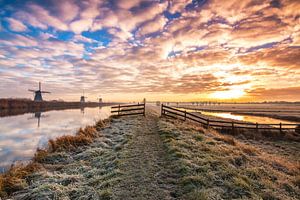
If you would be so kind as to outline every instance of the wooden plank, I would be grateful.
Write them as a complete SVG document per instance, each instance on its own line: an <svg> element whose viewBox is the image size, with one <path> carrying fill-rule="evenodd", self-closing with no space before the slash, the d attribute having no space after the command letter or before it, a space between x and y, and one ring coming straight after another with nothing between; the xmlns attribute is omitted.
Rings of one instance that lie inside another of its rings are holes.
<svg viewBox="0 0 300 200"><path fill-rule="evenodd" d="M164 115L175 119L179 119L178 118L171 115L169 115L165 113L164 114Z"/></svg>
<svg viewBox="0 0 300 200"><path fill-rule="evenodd" d="M178 113L168 110L165 110L165 112L169 112L169 113L183 117L185 116Z"/></svg>
<svg viewBox="0 0 300 200"><path fill-rule="evenodd" d="M119 110L114 110L110 112L112 113L118 112L122 113L120 112L125 112L139 110L144 110L144 108L133 108L131 109L125 109L121 110L123 109Z"/></svg>
<svg viewBox="0 0 300 200"><path fill-rule="evenodd" d="M184 113L184 111L174 108L167 106L164 105L163 107L169 109L174 110L179 112Z"/></svg>
<svg viewBox="0 0 300 200"><path fill-rule="evenodd" d="M195 114L187 112L187 114L200 119L203 120L207 121L207 119Z"/></svg>
<svg viewBox="0 0 300 200"><path fill-rule="evenodd" d="M136 104L132 105L133 104L129 105L121 105L120 104L120 108L127 107L133 107L144 106L144 104ZM118 108L119 108L119 106L112 106L111 108L113 109Z"/></svg>
<svg viewBox="0 0 300 200"><path fill-rule="evenodd" d="M127 113L116 115L114 116L121 116L134 115L139 115L139 114L143 115L143 112L138 112L140 113Z"/></svg>
<svg viewBox="0 0 300 200"><path fill-rule="evenodd" d="M203 125L207 124L203 122L202 122L188 116L187 115L187 119L197 122Z"/></svg>

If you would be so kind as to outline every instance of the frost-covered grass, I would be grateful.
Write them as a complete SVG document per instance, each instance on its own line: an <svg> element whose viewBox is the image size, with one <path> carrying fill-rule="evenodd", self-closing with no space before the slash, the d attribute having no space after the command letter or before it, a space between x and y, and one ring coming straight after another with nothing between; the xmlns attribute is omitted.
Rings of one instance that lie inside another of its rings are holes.
<svg viewBox="0 0 300 200"><path fill-rule="evenodd" d="M2 198L23 199L128 199L132 198L149 199L289 199L300 199L300 169L298 152L299 142L294 141L254 140L234 135L227 135L221 134L211 129L206 129L191 123L161 118L148 112L146 117L141 116L137 117L111 118L109 122L100 121L94 126L79 130L75 136L62 137L50 142L47 150L38 150L31 163L12 167L7 173L0 176L0 194ZM295 156L285 156L284 151L293 154ZM280 154L277 150L282 150Z"/></svg>
<svg viewBox="0 0 300 200"><path fill-rule="evenodd" d="M181 199L279 199L300 199L299 181L300 169L298 160L290 160L275 154L269 154L252 145L248 145L237 139L232 136L222 135L213 130L209 130L184 122L162 119L159 123L159 130L162 138L168 149L170 155L176 163L177 168L175 169L181 175L179 179L177 197Z"/></svg>
<svg viewBox="0 0 300 200"><path fill-rule="evenodd" d="M116 148L122 148L122 144L126 139L126 135L121 129L126 121L119 119L111 119L110 126L108 121L100 121L93 127L89 126L84 129L80 129L75 136L65 136L49 141L49 148L45 150L38 150L34 158L29 164L13 166L8 172L0 176L0 181L1 197L6 198L9 196L15 199L109 199L111 195L111 188L118 180L120 172L117 166L118 162Z"/></svg>

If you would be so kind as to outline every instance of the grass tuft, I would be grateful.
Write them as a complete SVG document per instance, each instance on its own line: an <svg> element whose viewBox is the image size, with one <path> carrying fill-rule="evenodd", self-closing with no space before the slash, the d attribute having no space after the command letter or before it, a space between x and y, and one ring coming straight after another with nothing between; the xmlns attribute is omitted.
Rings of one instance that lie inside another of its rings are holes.
<svg viewBox="0 0 300 200"><path fill-rule="evenodd" d="M49 154L49 152L47 150L41 149L38 148L33 158L33 160L34 162L43 163Z"/></svg>
<svg viewBox="0 0 300 200"><path fill-rule="evenodd" d="M236 144L235 140L233 140L235 139L229 136L224 136L215 138L214 139L218 141L222 141L228 144L235 146Z"/></svg>
<svg viewBox="0 0 300 200"><path fill-rule="evenodd" d="M95 127L89 126L88 126L84 129L80 128L76 135L72 136L73 135L68 135L62 136L53 140L49 140L49 148L51 152L70 151L75 149L80 146L88 145L88 144L92 143L93 139L99 136L99 135Z"/></svg>
<svg viewBox="0 0 300 200"><path fill-rule="evenodd" d="M13 165L6 173L1 175L0 178L0 194L2 197L6 197L12 194L13 192L24 189L28 184L29 180L27 179L29 175L33 173L38 170L42 169L42 165L39 164L34 162L32 162L24 166L23 164Z"/></svg>

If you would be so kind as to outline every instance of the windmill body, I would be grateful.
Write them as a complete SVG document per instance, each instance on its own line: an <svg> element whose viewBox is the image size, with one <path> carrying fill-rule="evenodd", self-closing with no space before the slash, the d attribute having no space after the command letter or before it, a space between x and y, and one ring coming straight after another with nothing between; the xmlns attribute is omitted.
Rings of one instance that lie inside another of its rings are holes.
<svg viewBox="0 0 300 200"><path fill-rule="evenodd" d="M84 97L84 92L83 90L83 94L80 98L80 103L85 103L85 101L87 97L85 95Z"/></svg>
<svg viewBox="0 0 300 200"><path fill-rule="evenodd" d="M35 94L34 99L35 102L39 102L43 101L42 94L43 93L49 93L51 92L43 91L41 89L41 82L39 82L39 89L38 90L34 90L30 89L27 91L33 92Z"/></svg>
<svg viewBox="0 0 300 200"><path fill-rule="evenodd" d="M86 97L85 96L81 96L80 98L80 102L83 103L85 103L85 99Z"/></svg>

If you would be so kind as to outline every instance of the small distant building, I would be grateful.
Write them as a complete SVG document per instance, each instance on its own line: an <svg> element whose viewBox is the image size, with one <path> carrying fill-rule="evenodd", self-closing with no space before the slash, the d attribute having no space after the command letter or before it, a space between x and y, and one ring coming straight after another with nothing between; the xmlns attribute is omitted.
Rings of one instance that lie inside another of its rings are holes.
<svg viewBox="0 0 300 200"><path fill-rule="evenodd" d="M80 99L80 103L85 103L85 96L81 96Z"/></svg>
<svg viewBox="0 0 300 200"><path fill-rule="evenodd" d="M85 103L86 98L88 98L84 95L84 91L83 89L83 93L81 97L80 98L80 103L83 103L81 104Z"/></svg>

